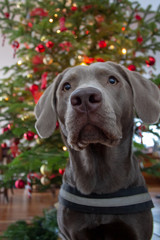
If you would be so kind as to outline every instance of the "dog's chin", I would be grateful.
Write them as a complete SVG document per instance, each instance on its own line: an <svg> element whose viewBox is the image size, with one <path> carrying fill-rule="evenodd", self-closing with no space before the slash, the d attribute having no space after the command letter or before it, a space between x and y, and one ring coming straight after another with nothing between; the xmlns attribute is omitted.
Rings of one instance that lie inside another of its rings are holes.
<svg viewBox="0 0 160 240"><path fill-rule="evenodd" d="M90 125L88 124L81 130L77 139L77 142L75 143L70 144L73 149L77 151L80 151L86 148L88 145L93 144L97 144L97 143L105 145L109 147L112 147L119 144L120 140L121 139L117 137L103 131L104 130L96 126Z"/></svg>

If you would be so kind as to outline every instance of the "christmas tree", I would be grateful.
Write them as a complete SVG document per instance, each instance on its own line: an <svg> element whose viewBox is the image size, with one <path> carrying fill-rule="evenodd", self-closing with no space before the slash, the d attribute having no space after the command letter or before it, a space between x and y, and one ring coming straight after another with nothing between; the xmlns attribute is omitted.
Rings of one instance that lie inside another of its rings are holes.
<svg viewBox="0 0 160 240"><path fill-rule="evenodd" d="M4 175L3 186L12 186L19 177L26 179L26 174L39 172L42 165L41 173L46 176L42 183L44 184L59 181L59 176L63 174L68 156L66 149L61 140L57 124L57 129L53 136L45 140L39 138L34 127L35 119L33 112L35 106L43 92L56 76L66 68L81 64L89 65L94 62L114 61L125 66L131 71L137 71L143 74L147 71L150 73L150 79L160 86L160 77L153 74L155 67L155 59L154 54L160 50L160 43L158 39L160 32L158 25L160 21L160 6L155 13L149 5L145 10L136 2L125 0L88 0L84 1L80 0L48 0L44 1L40 0L37 1L25 0L18 1L0 0L0 27L3 38L2 46L7 38L13 51L13 57L17 56L18 60L16 65L3 67L4 78L0 80L0 116L1 128L0 141L3 154L10 159L7 165L1 165ZM143 131L155 133L159 139L159 134L154 132L150 126L145 126L137 119L135 134L142 137ZM137 156L145 158L144 145L135 141L134 145L136 149ZM146 169L154 174L159 175L159 160L156 156L154 166ZM157 123L154 129L160 129L160 123Z"/></svg>

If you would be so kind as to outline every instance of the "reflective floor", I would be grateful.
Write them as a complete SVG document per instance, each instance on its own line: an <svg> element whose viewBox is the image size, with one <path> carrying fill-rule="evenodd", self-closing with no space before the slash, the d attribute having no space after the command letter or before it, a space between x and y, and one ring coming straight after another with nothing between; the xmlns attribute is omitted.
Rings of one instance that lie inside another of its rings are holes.
<svg viewBox="0 0 160 240"><path fill-rule="evenodd" d="M7 203L3 195L1 193L0 196L0 235L6 229L8 225L18 220L25 220L29 223L33 217L37 215L39 215L37 216L43 215L43 209L47 209L52 208L57 201L57 198L58 192L57 190L54 196L51 192L44 192L46 193L38 192L33 192L31 201L27 196L27 190L21 189L14 189L14 194L12 194L9 190L9 202ZM160 198L156 198L158 196L160 197L160 186L155 186L157 187L149 187L149 190L153 199L155 207L152 211L153 211L154 221L154 233L152 239L153 240L160 240Z"/></svg>

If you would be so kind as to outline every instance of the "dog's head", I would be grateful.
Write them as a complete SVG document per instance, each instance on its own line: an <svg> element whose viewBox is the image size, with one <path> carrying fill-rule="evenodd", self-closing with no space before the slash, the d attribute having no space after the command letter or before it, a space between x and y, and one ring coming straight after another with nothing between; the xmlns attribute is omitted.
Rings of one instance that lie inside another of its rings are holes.
<svg viewBox="0 0 160 240"><path fill-rule="evenodd" d="M120 140L125 136L132 126L133 110L134 106L139 117L146 123L153 123L158 121L160 114L160 92L156 85L145 79L139 74L135 72L132 72L120 65L112 62L106 62L104 63L95 63L88 66L78 66L66 69L63 73L59 74L52 84L47 89L39 101L35 108L35 112L37 120L36 127L38 133L43 139L51 136L55 128L57 119L59 121L62 133L65 137L67 142L73 149L78 150L84 149L89 143L100 143L111 147L112 146L119 144Z"/></svg>

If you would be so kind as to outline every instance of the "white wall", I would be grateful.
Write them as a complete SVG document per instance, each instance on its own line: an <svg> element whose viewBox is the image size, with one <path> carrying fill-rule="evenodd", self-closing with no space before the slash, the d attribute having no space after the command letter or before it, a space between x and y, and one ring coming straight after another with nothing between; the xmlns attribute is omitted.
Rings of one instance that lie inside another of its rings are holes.
<svg viewBox="0 0 160 240"><path fill-rule="evenodd" d="M5 66L9 66L17 62L17 59L15 58L13 58L13 53L14 51L12 47L10 46L12 45L9 45L7 40L6 39L5 44L3 47L2 44L3 38L1 33L0 35L0 69ZM2 76L2 72L0 72L0 79Z"/></svg>
<svg viewBox="0 0 160 240"><path fill-rule="evenodd" d="M143 8L145 8L149 5L152 5L152 10L156 10L158 7L160 3L160 1L158 0L139 0L138 2L140 3Z"/></svg>

